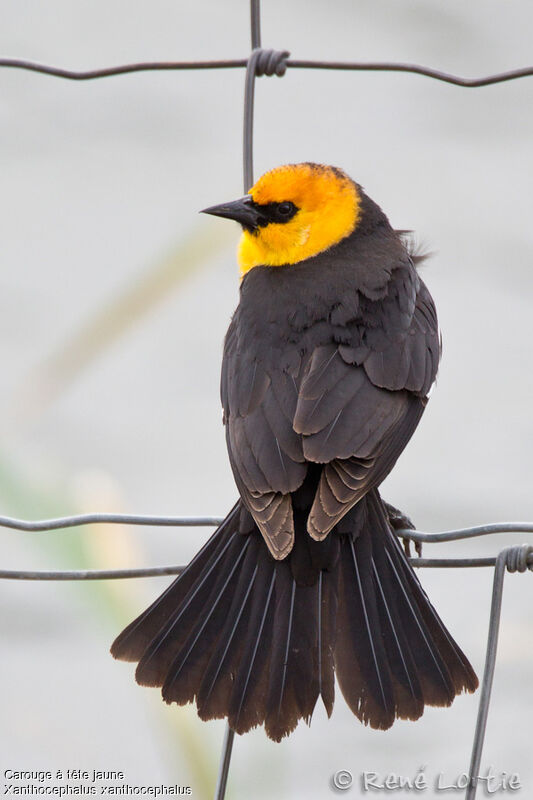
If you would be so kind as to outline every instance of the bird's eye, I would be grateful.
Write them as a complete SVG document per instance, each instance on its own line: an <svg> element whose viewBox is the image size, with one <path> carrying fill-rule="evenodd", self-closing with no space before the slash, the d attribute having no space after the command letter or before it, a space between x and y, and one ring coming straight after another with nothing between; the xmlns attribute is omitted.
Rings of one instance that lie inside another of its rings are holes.
<svg viewBox="0 0 533 800"><path fill-rule="evenodd" d="M277 204L277 213L280 218L284 219L288 219L293 216L296 211L296 208L292 202L288 201Z"/></svg>

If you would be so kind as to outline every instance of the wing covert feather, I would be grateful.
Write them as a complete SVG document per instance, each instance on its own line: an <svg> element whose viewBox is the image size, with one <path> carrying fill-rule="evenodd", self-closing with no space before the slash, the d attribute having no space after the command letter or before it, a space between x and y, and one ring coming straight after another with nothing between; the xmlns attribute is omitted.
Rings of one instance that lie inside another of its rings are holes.
<svg viewBox="0 0 533 800"><path fill-rule="evenodd" d="M425 405L427 393L435 379L440 356L440 343L436 313L432 298L410 261L393 270L386 288L377 295L358 293L356 303L344 298L330 309L328 319L313 318L308 327L302 321L294 337L268 350L249 347L235 317L226 339L221 390L227 428L228 449L239 491L262 532L273 555L280 559L293 547L294 527L291 495L303 485L309 462L324 464L307 525L312 537L322 539L357 501L386 477L415 429ZM344 305L353 310L347 314Z"/></svg>

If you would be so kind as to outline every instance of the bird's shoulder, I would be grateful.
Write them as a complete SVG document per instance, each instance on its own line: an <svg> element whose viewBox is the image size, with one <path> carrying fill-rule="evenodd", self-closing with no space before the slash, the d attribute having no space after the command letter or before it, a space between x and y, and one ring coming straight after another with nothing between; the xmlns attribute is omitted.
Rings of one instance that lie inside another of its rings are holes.
<svg viewBox="0 0 533 800"><path fill-rule="evenodd" d="M318 348L334 344L346 364L363 368L370 381L379 387L394 390L405 388L421 395L426 394L436 375L440 353L438 327L434 303L400 237L388 229L378 235L348 238L343 245L305 262L287 267L256 267L243 281L239 306L234 315L225 340L222 382L223 402L241 413L256 404L275 373L286 373L299 383L303 366ZM234 403L230 402L230 384L233 384Z"/></svg>

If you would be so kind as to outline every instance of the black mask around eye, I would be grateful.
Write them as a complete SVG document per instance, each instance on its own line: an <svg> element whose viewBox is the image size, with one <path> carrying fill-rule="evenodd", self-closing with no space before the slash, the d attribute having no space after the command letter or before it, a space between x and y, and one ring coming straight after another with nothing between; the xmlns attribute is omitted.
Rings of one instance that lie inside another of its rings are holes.
<svg viewBox="0 0 533 800"><path fill-rule="evenodd" d="M290 201L284 201L279 203L275 202L263 205L256 205L258 212L258 225L263 227L271 223L284 223L289 221L298 213L298 208Z"/></svg>

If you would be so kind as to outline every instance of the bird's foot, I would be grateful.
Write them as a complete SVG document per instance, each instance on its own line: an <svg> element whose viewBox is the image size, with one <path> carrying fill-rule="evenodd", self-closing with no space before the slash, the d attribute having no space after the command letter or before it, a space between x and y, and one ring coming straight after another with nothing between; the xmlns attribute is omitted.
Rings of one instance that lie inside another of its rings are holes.
<svg viewBox="0 0 533 800"><path fill-rule="evenodd" d="M415 526L409 517L398 509L390 504L385 502L385 506L387 511L389 522L394 532L405 530L415 530ZM406 557L411 557L411 540L408 538L400 535ZM421 557L422 553L422 542L414 542L415 551L418 557Z"/></svg>

